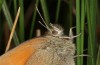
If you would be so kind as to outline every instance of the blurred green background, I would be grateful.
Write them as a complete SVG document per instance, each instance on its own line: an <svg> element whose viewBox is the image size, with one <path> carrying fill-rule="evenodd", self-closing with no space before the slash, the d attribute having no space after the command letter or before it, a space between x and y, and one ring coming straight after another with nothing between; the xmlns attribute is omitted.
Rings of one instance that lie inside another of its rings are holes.
<svg viewBox="0 0 100 65"><path fill-rule="evenodd" d="M37 29L40 29L42 34L44 35L47 30L37 21L41 21L42 23L42 20L36 10L36 6L37 6L40 12L48 25L49 25L49 23L57 24L61 25L64 29L65 36L66 35L68 35L70 27L76 27L73 31L74 35L80 34L81 32L81 35L75 39L76 50L76 54L74 55L90 55L86 57L84 56L77 56L75 59L77 65L100 65L100 40L99 42L100 34L100 9L99 0L0 0L0 55L1 55L4 53L9 37L10 32L12 28L14 22L13 22L17 13L18 7L22 8L21 9L19 19L17 25L16 30L14 34L11 46L11 48L15 48L14 47L29 39L36 37L36 33Z"/></svg>

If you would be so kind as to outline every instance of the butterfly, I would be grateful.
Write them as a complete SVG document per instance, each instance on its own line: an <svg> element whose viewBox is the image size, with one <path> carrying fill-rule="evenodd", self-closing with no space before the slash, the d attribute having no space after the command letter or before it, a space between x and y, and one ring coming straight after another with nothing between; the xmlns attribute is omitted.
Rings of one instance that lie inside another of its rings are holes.
<svg viewBox="0 0 100 65"><path fill-rule="evenodd" d="M41 24L46 28L47 28L48 31L46 35L41 37L37 37L30 40L24 42L20 44L20 45L4 54L1 56L0 57L0 65L75 65L74 57L75 51L75 44L73 43L73 39L79 35L73 36L72 31L73 28L70 28L69 35L69 36L64 35L63 30L63 28L59 25L57 24L53 25L55 24L50 24L50 27L46 25L46 22L45 25ZM38 12L38 9L37 10Z"/></svg>

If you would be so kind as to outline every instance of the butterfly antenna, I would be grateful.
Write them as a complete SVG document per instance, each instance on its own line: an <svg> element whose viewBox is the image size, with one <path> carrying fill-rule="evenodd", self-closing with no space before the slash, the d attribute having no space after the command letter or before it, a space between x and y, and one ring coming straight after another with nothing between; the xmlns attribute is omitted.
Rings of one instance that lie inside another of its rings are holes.
<svg viewBox="0 0 100 65"><path fill-rule="evenodd" d="M38 21L41 25L47 29L47 28L43 23L42 25L41 21Z"/></svg>
<svg viewBox="0 0 100 65"><path fill-rule="evenodd" d="M39 21L40 24L44 26L47 30L52 31L50 29L45 22L45 21L39 11L36 5L36 9L41 18L45 25L44 25Z"/></svg>

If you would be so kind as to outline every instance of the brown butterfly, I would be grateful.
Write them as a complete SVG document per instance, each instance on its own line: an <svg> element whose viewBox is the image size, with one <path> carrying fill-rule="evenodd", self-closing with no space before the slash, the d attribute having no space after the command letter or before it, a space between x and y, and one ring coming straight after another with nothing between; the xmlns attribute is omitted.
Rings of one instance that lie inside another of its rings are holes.
<svg viewBox="0 0 100 65"><path fill-rule="evenodd" d="M57 25L50 24L50 27L47 26L45 22L45 26L42 23L42 25L47 28L48 31L46 35L42 37L38 37L27 41L21 44L15 48L9 51L1 56L0 57L0 65L75 65L74 59L75 47L74 43L73 42L73 38L77 37L79 35L73 36L72 31L72 27L69 32L69 36L65 36L63 33L63 28L60 26L56 24ZM38 9L37 10L38 12Z"/></svg>

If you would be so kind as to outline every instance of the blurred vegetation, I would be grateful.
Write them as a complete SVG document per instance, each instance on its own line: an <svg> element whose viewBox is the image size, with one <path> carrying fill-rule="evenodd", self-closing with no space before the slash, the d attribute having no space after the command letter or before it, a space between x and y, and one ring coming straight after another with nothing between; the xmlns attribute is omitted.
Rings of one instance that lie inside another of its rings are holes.
<svg viewBox="0 0 100 65"><path fill-rule="evenodd" d="M65 35L68 35L70 27L75 27L77 28L73 30L73 33L76 35L81 33L82 34L78 37L77 37L75 41L76 45L76 55L89 55L88 57L80 56L82 57L78 56L76 59L76 64L79 65L99 65L100 63L100 40L99 42L100 36L100 13L99 0L0 0L0 54L3 54L8 41L10 32L12 28L17 11L17 10L20 5L21 11L18 23L16 29L15 33L14 34L12 42L11 47L12 48L20 44L20 43L25 41L34 37L36 37L36 30L39 29L41 30L41 34L44 34L46 30L42 25L38 23L38 21L42 21L39 15L38 13L37 15L36 6L37 6L40 12L48 25L50 24L48 23L53 23L61 25L64 28L65 32L64 30Z"/></svg>

